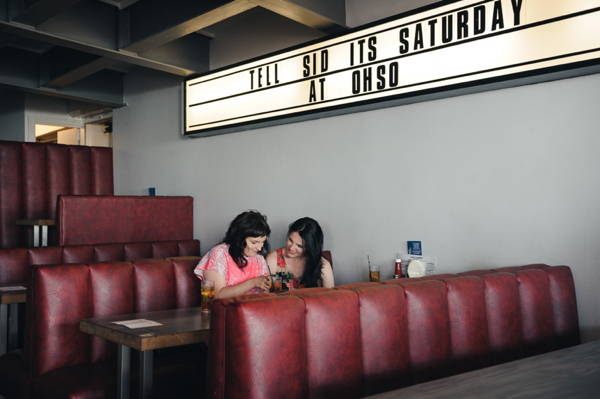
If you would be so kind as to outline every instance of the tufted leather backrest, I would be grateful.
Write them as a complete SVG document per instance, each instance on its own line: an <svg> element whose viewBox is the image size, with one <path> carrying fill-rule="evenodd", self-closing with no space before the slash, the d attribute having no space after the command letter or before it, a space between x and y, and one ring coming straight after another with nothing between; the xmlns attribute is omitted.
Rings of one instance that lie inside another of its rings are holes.
<svg viewBox="0 0 600 399"><path fill-rule="evenodd" d="M22 142L0 141L0 248L33 247L33 229L16 225L17 219L56 219L57 196L62 195L113 195L113 154L111 148ZM49 242L55 242L54 228L49 230Z"/></svg>
<svg viewBox="0 0 600 399"><path fill-rule="evenodd" d="M404 279L391 281L387 284L359 283L329 289L321 288L294 291L277 295L247 296L214 301L209 346L208 398L242 397L249 398L276 397L302 398L309 397L361 397L485 367L579 343L579 329L572 273L567 266L534 265L507 269L500 268L489 274L431 276L430 280Z"/></svg>
<svg viewBox="0 0 600 399"><path fill-rule="evenodd" d="M31 265L82 263L117 261L132 261L140 259L191 256L200 256L200 240L182 240L180 241L167 241L136 243L61 246L49 247L21 248L0 249L0 284L21 283L27 281L27 274Z"/></svg>
<svg viewBox="0 0 600 399"><path fill-rule="evenodd" d="M58 245L81 245L115 243L173 241L193 239L193 198L188 196L157 197L153 196L61 196L58 200L58 208L56 226L58 233Z"/></svg>
<svg viewBox="0 0 600 399"><path fill-rule="evenodd" d="M99 338L94 338L79 330L79 320L85 318L195 306L200 304L200 282L192 273L199 260L190 257L174 260L159 260L86 264L41 265L32 267L27 293L27 307L28 317L26 323L25 352L26 366L32 376L40 375L56 369L101 361L116 357L116 345Z"/></svg>

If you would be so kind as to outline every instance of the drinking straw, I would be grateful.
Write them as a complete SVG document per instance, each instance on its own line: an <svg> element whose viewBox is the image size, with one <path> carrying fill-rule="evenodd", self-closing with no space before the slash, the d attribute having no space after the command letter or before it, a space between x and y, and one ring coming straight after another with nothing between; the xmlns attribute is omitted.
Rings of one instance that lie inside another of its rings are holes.
<svg viewBox="0 0 600 399"><path fill-rule="evenodd" d="M369 255L367 255L368 261L368 266L370 270L371 263L370 265L370 260Z"/></svg>

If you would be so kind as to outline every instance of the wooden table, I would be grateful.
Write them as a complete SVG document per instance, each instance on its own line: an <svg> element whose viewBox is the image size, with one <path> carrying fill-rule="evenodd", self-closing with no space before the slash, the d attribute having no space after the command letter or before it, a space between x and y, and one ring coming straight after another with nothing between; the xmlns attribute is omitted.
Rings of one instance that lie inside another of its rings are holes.
<svg viewBox="0 0 600 399"><path fill-rule="evenodd" d="M18 219L16 222L17 225L29 226L33 226L34 230L34 247L44 246L48 246L48 226L55 226L55 221L51 219ZM39 230L41 226L41 231Z"/></svg>
<svg viewBox="0 0 600 399"><path fill-rule="evenodd" d="M411 399L417 398L422 399L458 398L464 399L485 398L497 398L526 399L534 398L555 399L595 399L600 397L600 340L576 346L471 372L458 375L389 392L369 397L373 399L390 399L394 398Z"/></svg>
<svg viewBox="0 0 600 399"><path fill-rule="evenodd" d="M0 284L0 355L17 348L18 340L18 303L24 303L26 300L26 284Z"/></svg>
<svg viewBox="0 0 600 399"><path fill-rule="evenodd" d="M177 346L208 341L210 324L210 313L203 313L200 307L195 308L177 309L161 311L84 319L80 320L80 331L103 338L118 344L118 398L130 398L130 347L140 351L140 397L147 399L152 397L153 349ZM131 329L113 322L141 319L154 321L163 324L160 326Z"/></svg>

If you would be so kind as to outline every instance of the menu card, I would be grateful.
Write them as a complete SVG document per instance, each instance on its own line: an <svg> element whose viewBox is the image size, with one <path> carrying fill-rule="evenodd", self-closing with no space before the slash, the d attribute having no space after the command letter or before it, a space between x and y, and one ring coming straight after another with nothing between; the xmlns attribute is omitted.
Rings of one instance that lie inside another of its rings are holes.
<svg viewBox="0 0 600 399"><path fill-rule="evenodd" d="M144 328L158 326L164 325L155 321L144 319L136 319L132 320L122 321L117 322L113 322L113 324L116 324L124 326L131 329Z"/></svg>

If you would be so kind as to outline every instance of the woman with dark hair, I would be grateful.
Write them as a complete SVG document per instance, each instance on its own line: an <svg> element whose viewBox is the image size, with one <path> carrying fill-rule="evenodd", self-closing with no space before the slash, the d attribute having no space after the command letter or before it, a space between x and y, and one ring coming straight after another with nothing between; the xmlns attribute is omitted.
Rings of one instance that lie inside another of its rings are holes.
<svg viewBox="0 0 600 399"><path fill-rule="evenodd" d="M285 247L272 251L267 257L267 261L271 274L279 273L293 275L291 281L295 288L323 286L329 288L334 287L334 278L331 264L322 256L324 233L316 220L305 216L289 225Z"/></svg>
<svg viewBox="0 0 600 399"><path fill-rule="evenodd" d="M221 243L211 248L204 256L196 267L194 272L200 279L213 280L215 284L215 298L223 298L235 296L247 293L255 293L268 290L268 279L269 271L265 260L262 254L269 252L267 238L271 232L265 216L257 211L251 210L239 214L230 224L226 234Z"/></svg>

